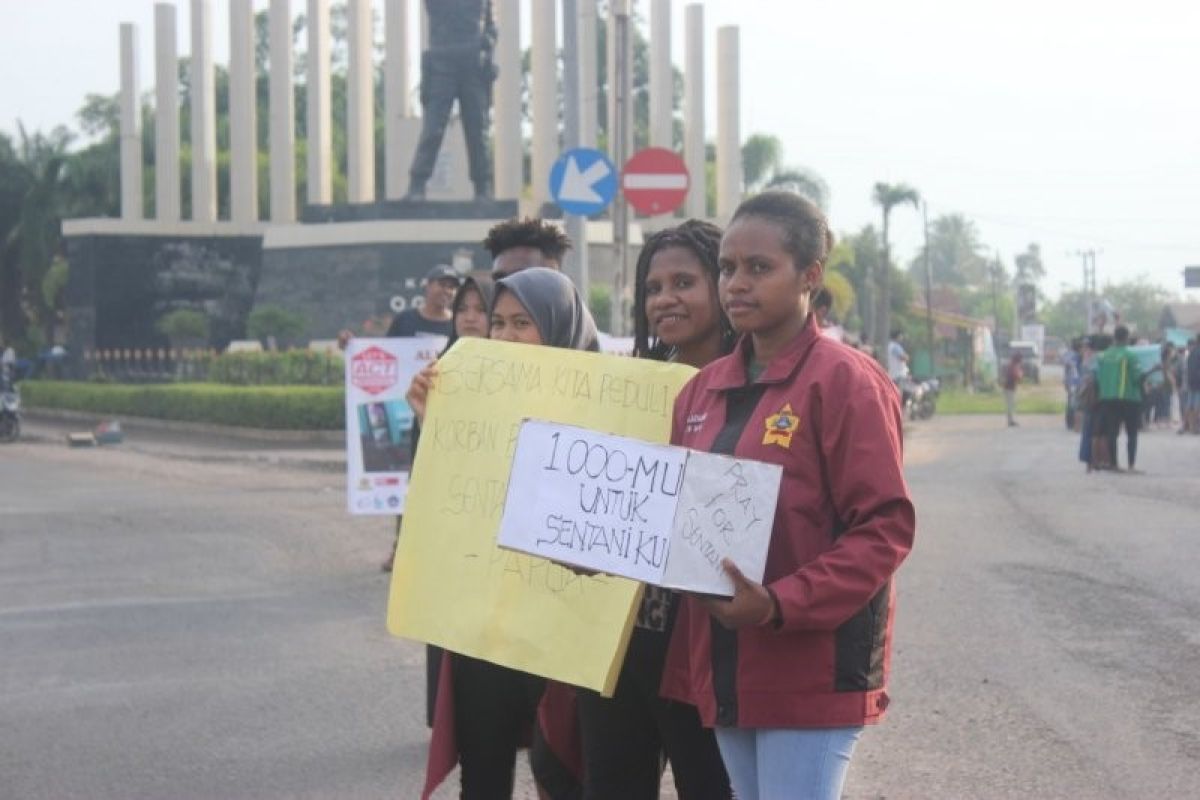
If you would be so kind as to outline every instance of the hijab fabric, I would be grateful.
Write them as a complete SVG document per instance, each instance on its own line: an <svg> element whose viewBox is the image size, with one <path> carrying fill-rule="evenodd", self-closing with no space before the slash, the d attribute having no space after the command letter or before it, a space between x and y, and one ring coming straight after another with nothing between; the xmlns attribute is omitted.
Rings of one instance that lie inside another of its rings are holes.
<svg viewBox="0 0 1200 800"><path fill-rule="evenodd" d="M547 268L538 267L525 269L497 281L497 292L502 289L511 292L530 315L540 334L543 344L554 347L599 352L599 339L595 323L573 283L563 273Z"/></svg>

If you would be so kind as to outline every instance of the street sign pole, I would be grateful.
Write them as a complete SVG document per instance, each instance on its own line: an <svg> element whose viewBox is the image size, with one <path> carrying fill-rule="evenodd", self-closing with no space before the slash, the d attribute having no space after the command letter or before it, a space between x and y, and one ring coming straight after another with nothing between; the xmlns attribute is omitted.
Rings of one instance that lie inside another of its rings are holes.
<svg viewBox="0 0 1200 800"><path fill-rule="evenodd" d="M581 85L580 58L596 56L580 46L579 3L595 3L595 0L563 0L564 56L564 145L567 150L583 146L580 120L582 99L587 96ZM588 298L590 281L589 274L586 218L580 215L565 213L564 218L566 232L575 247L565 255L564 271L580 290L586 304Z"/></svg>
<svg viewBox="0 0 1200 800"><path fill-rule="evenodd" d="M609 131L609 142L614 162L619 165L625 164L628 154L626 150L627 127L629 120L629 100L626 90L629 67L627 46L629 17L629 0L616 0L614 20L614 44L615 64L613 85L608 88L613 93L615 109L613 130ZM624 198L619 192L614 201L612 217L612 235L615 268L611 304L611 314L610 329L613 336L625 336L628 315L625 302L628 270L628 208Z"/></svg>

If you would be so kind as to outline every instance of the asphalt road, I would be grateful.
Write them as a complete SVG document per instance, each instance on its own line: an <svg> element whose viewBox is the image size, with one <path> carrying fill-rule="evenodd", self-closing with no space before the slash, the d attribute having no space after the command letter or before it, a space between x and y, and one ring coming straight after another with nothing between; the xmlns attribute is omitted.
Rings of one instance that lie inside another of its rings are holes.
<svg viewBox="0 0 1200 800"><path fill-rule="evenodd" d="M0 798L416 798L425 756L423 648L388 636L383 626L387 579L377 569L390 535L386 518L348 518L332 451L290 459L200 441L68 451L52 430L33 426L43 438L0 448ZM919 515L918 549L902 569L890 717L865 734L851 769L848 798L1128 798L1193 796L1200 767L1200 577L1200 436L1144 435L1139 463L1147 475L1086 475L1074 458L1075 441L1050 417L1022 419L1022 428L1005 429L1001 419L958 417L916 425L908 438L908 472ZM533 796L524 775L517 796Z"/></svg>

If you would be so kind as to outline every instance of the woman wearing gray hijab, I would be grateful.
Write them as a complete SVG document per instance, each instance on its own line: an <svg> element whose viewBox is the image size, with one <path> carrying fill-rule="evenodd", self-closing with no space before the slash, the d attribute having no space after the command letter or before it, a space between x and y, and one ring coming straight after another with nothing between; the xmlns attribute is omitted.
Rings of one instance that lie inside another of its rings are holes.
<svg viewBox="0 0 1200 800"><path fill-rule="evenodd" d="M543 678L461 654L450 653L440 667L438 691L449 684L453 693L453 703L438 703L433 720L434 733L426 779L426 797L445 776L432 765L446 763L443 758L434 759L432 750L445 740L441 733L451 731L460 766L461 796L464 800L512 798L516 752L532 738L531 766L544 796L555 798L573 796L574 786L570 775L547 772L544 766L551 755L538 740L537 717L546 682ZM528 268L498 280L491 310L489 339L597 352L600 340L593 320L572 282L559 272L545 268ZM415 379L407 397L419 416L423 418L426 397L437 368L431 365Z"/></svg>
<svg viewBox="0 0 1200 800"><path fill-rule="evenodd" d="M495 301L493 305L490 338L500 340L595 352L599 352L599 339L594 321L573 283L559 271L538 267L518 271L498 281Z"/></svg>

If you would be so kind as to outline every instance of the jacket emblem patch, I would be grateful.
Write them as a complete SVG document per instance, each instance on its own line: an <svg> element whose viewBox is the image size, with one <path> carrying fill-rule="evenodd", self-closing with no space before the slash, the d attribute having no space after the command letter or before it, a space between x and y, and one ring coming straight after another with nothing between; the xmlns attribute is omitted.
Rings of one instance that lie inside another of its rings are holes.
<svg viewBox="0 0 1200 800"><path fill-rule="evenodd" d="M793 413L790 402L776 413L767 417L765 421L765 431L762 444L766 445L775 444L785 448L790 448L793 435L799 428L799 418Z"/></svg>

